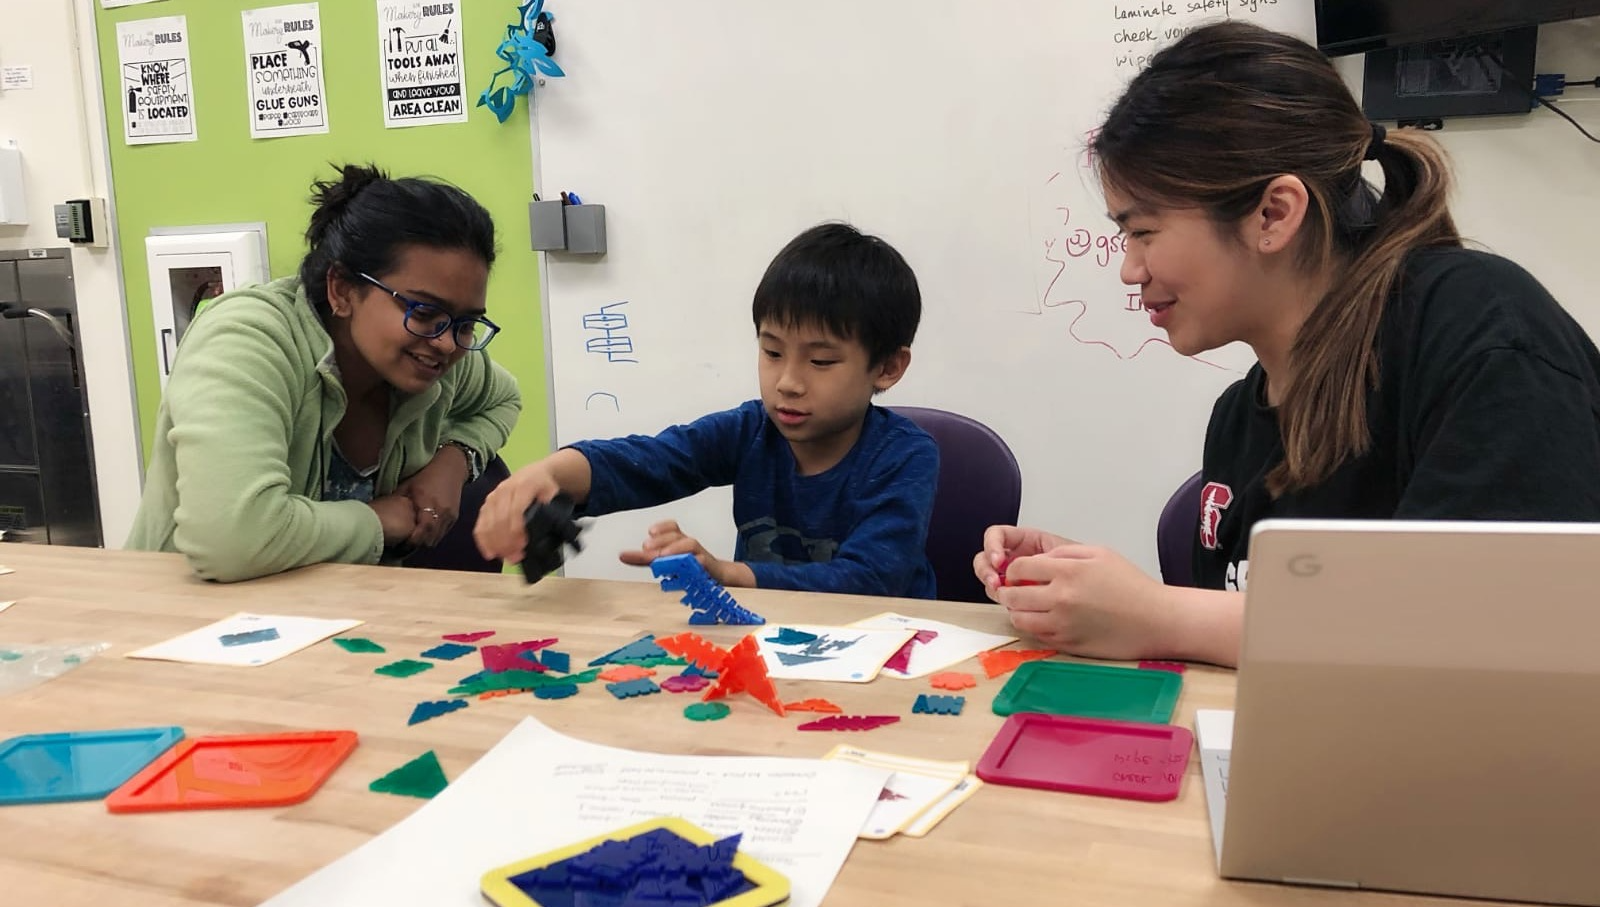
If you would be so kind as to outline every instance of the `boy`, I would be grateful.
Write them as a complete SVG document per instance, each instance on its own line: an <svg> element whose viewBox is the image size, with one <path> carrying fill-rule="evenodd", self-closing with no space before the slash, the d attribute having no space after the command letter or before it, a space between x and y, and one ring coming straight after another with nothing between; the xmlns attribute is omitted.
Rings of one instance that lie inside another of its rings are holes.
<svg viewBox="0 0 1600 907"><path fill-rule="evenodd" d="M733 560L716 559L672 520L653 525L641 549L620 554L624 563L646 566L657 557L692 552L717 582L729 586L926 598L935 597L934 575L924 551L939 462L935 441L908 420L870 402L904 376L921 313L920 293L914 273L894 248L845 224L822 224L797 236L772 261L756 291L752 311L759 347L760 399L648 436L578 442L518 471L486 499L474 535L484 556L518 563L524 554L523 512L532 503L565 491L590 515L649 507L686 497L710 486L733 484L737 540Z"/></svg>

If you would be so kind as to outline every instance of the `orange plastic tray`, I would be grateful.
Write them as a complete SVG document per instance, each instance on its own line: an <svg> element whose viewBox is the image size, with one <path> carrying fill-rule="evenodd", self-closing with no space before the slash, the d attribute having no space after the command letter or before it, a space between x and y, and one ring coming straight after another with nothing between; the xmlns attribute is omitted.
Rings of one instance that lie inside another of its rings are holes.
<svg viewBox="0 0 1600 907"><path fill-rule="evenodd" d="M109 812L122 813L192 809L282 806L306 801L356 747L358 737L354 731L324 731L192 738L181 742L109 795L105 801Z"/></svg>

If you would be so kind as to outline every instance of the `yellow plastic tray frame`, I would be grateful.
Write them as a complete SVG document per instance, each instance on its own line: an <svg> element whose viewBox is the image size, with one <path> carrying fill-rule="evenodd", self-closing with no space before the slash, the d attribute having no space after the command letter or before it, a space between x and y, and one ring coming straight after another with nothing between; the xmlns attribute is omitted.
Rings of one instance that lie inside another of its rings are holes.
<svg viewBox="0 0 1600 907"><path fill-rule="evenodd" d="M481 891L485 898L498 907L543 907L519 889L510 879L529 871L546 867L578 855L608 840L625 841L651 831L666 829L682 838L702 846L715 843L718 838L708 831L678 817L663 817L646 821L489 871L481 879ZM755 887L748 891L714 903L711 907L772 907L788 900L791 888L786 877L741 850L736 853L733 864Z"/></svg>

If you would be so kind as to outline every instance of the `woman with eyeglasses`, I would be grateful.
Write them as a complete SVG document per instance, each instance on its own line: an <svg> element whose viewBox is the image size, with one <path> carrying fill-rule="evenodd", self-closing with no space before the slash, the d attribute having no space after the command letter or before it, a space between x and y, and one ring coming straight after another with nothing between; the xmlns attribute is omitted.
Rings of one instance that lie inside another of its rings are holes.
<svg viewBox="0 0 1600 907"><path fill-rule="evenodd" d="M487 281L496 250L492 218L473 198L453 186L420 178L392 179L374 167L346 165L337 180L314 183L307 253L296 276L234 290L208 302L184 335L161 405L141 504L126 548L183 552L199 576L218 581L243 580L322 562L375 563L439 541L455 521L462 489L506 441L522 404L514 377L490 360L485 348L499 330L486 314Z"/></svg>

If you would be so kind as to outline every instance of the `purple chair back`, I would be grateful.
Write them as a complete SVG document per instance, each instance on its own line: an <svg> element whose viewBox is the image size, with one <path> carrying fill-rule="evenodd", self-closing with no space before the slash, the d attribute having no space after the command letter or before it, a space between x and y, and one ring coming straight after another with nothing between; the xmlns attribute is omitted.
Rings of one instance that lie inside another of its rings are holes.
<svg viewBox="0 0 1600 907"><path fill-rule="evenodd" d="M457 522L435 547L418 550L403 561L404 566L431 569L489 572L502 572L503 561L486 559L478 552L472 534L479 512L486 497L501 482L510 476L510 470L500 457L496 456L485 465L483 473L477 480L464 487Z"/></svg>
<svg viewBox="0 0 1600 907"><path fill-rule="evenodd" d="M990 525L1017 523L1022 493L1020 468L1009 446L989 427L968 417L939 409L898 405L891 410L910 419L934 438L940 450L940 466L933 510L925 550L935 573L938 598L949 601L989 602L972 569L974 556L982 550L983 534Z"/></svg>
<svg viewBox="0 0 1600 907"><path fill-rule="evenodd" d="M1202 475L1197 471L1182 483L1165 505L1159 517L1157 539L1159 564L1163 580L1167 585L1182 586L1194 586L1193 556L1199 524L1202 486Z"/></svg>

